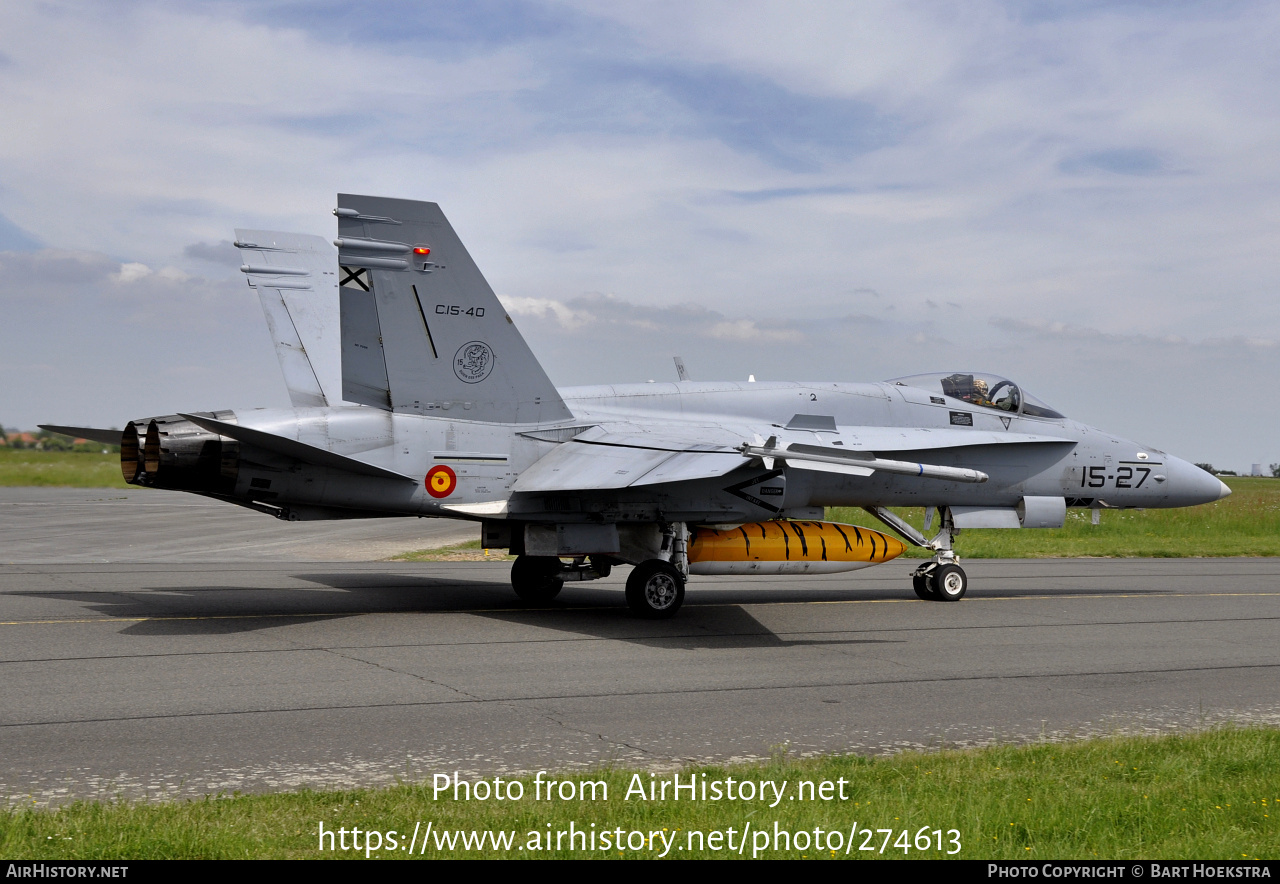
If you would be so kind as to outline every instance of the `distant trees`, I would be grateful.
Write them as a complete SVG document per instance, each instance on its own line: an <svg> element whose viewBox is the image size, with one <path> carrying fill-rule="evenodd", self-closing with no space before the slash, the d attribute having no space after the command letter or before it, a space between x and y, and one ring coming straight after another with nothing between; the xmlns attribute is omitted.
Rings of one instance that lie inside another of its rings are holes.
<svg viewBox="0 0 1280 884"><path fill-rule="evenodd" d="M74 452L99 453L118 452L119 445L106 445L88 440L77 440L64 435L43 430L34 433L26 432L18 432L7 434L0 427L0 440L9 447L14 449L37 450L59 452Z"/></svg>
<svg viewBox="0 0 1280 884"><path fill-rule="evenodd" d="M1280 463L1273 463L1268 466L1273 477L1280 478Z"/></svg>
<svg viewBox="0 0 1280 884"><path fill-rule="evenodd" d="M1212 464L1208 463L1197 463L1194 465L1200 468L1213 475L1218 475L1218 471L1214 468Z"/></svg>

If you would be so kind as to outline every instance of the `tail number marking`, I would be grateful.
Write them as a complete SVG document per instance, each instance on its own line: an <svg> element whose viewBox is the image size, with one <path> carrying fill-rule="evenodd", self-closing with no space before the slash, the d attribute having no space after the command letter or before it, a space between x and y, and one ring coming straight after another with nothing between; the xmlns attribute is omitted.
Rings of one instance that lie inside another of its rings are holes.
<svg viewBox="0 0 1280 884"><path fill-rule="evenodd" d="M436 315L446 315L459 316L464 315L479 318L485 315L485 307L468 307L464 309L461 305L452 305L438 304L433 308Z"/></svg>

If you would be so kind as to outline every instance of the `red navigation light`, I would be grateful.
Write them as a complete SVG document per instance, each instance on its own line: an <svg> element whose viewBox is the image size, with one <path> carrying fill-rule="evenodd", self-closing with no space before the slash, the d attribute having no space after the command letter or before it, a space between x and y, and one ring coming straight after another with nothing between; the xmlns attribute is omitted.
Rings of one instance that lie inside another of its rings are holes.
<svg viewBox="0 0 1280 884"><path fill-rule="evenodd" d="M416 247L412 250L414 254L420 256L426 256L430 254L431 250L429 247Z"/></svg>

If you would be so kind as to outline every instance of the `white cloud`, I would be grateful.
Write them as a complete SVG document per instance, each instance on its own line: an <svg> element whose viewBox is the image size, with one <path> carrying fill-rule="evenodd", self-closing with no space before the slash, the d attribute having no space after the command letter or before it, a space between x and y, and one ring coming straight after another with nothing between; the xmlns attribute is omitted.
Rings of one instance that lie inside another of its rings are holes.
<svg viewBox="0 0 1280 884"><path fill-rule="evenodd" d="M710 337L728 340L747 342L776 342L799 343L804 340L804 335L795 329L761 329L754 321L747 319L718 322L706 332Z"/></svg>
<svg viewBox="0 0 1280 884"><path fill-rule="evenodd" d="M501 304L512 314L539 317L552 316L561 327L571 330L579 328L592 321L594 317L586 313L574 310L563 303L552 299L511 296L500 297Z"/></svg>
<svg viewBox="0 0 1280 884"><path fill-rule="evenodd" d="M125 284L131 283L149 276L154 272L151 268L144 264L136 262L130 262L121 265L119 270L115 276L116 280Z"/></svg>

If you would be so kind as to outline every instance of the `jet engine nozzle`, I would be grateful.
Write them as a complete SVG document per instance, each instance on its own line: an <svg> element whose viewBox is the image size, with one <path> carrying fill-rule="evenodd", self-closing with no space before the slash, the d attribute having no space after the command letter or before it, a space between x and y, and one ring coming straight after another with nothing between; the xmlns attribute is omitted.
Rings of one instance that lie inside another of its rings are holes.
<svg viewBox="0 0 1280 884"><path fill-rule="evenodd" d="M196 492L230 493L234 488L239 465L239 443L203 429L179 415L169 415L131 422L123 433L121 448L121 466L126 482L153 487ZM234 422L234 414L230 412L208 413L215 419Z"/></svg>
<svg viewBox="0 0 1280 884"><path fill-rule="evenodd" d="M135 421L129 423L122 432L121 445L121 469L124 480L131 484L142 484L140 479L144 471L142 456L142 445L138 426L139 422ZM145 435L145 421L143 431Z"/></svg>

